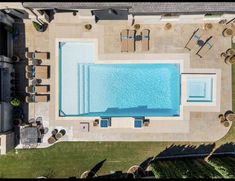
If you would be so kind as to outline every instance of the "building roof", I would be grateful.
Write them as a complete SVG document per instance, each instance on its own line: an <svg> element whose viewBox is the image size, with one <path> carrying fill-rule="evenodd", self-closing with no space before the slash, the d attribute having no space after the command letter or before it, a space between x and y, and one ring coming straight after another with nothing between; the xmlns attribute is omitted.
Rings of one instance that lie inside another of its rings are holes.
<svg viewBox="0 0 235 181"><path fill-rule="evenodd" d="M203 13L208 12L206 13L213 12L235 12L235 3L233 2L196 2L192 3L184 2L176 2L172 3L168 2L137 2L139 3L125 2L110 3L104 2L94 3L90 2L58 3L45 2L41 3L29 2L24 2L23 5L24 7L35 8L44 8L51 9L55 8L62 9L96 9L117 8L121 9L126 8L128 8L130 13L137 14L151 14L174 13Z"/></svg>

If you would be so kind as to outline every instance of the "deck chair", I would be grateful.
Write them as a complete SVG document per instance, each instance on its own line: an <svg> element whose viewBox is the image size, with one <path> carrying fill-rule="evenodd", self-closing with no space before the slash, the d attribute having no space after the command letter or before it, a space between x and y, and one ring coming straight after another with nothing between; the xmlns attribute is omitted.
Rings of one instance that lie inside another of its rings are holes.
<svg viewBox="0 0 235 181"><path fill-rule="evenodd" d="M48 102L49 100L49 95L35 95L35 102Z"/></svg>
<svg viewBox="0 0 235 181"><path fill-rule="evenodd" d="M149 49L149 41L150 37L149 36L150 30L146 29L144 29L144 31L143 29L141 33L142 39L141 43L142 41L142 51L148 51Z"/></svg>
<svg viewBox="0 0 235 181"><path fill-rule="evenodd" d="M33 103L44 102L48 102L49 100L49 95L29 95L31 96L26 96L25 100L27 104L28 103Z"/></svg>
<svg viewBox="0 0 235 181"><path fill-rule="evenodd" d="M136 31L134 30L129 30L128 35L128 52L134 52L135 50L135 37Z"/></svg>
<svg viewBox="0 0 235 181"><path fill-rule="evenodd" d="M45 93L49 91L49 85L37 85L39 86L34 86L35 88L35 92L38 93Z"/></svg>
<svg viewBox="0 0 235 181"><path fill-rule="evenodd" d="M203 33L203 30L202 30L198 28L196 31L195 30L193 34L185 46L186 49L190 50L196 45L198 40L199 40Z"/></svg>
<svg viewBox="0 0 235 181"><path fill-rule="evenodd" d="M121 34L120 32L121 44L121 52L128 52L128 30L126 29L124 30L122 30Z"/></svg>
<svg viewBox="0 0 235 181"><path fill-rule="evenodd" d="M49 57L49 52L34 52L33 57L35 59L48 59Z"/></svg>
<svg viewBox="0 0 235 181"><path fill-rule="evenodd" d="M201 58L212 48L215 41L215 40L212 36L208 38L205 42L203 46L197 51L196 55L197 55Z"/></svg>
<svg viewBox="0 0 235 181"><path fill-rule="evenodd" d="M45 93L49 91L49 85L40 85L34 86L30 85L32 86L27 86L25 89L26 93Z"/></svg>

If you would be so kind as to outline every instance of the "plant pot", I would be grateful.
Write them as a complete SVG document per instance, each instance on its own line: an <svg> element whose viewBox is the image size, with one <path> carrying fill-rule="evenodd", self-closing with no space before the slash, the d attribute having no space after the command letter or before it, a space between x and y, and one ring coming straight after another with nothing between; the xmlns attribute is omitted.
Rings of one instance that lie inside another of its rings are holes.
<svg viewBox="0 0 235 181"><path fill-rule="evenodd" d="M84 26L86 30L91 30L92 29L92 25L91 24L87 24Z"/></svg>
<svg viewBox="0 0 235 181"><path fill-rule="evenodd" d="M233 34L233 33L232 29L227 28L226 27L222 33L223 36L226 37L234 35Z"/></svg>
<svg viewBox="0 0 235 181"><path fill-rule="evenodd" d="M212 29L213 25L210 23L206 23L204 26L205 30L207 30Z"/></svg>
<svg viewBox="0 0 235 181"><path fill-rule="evenodd" d="M135 24L134 27L136 30L140 29L140 24Z"/></svg>
<svg viewBox="0 0 235 181"><path fill-rule="evenodd" d="M172 25L171 23L166 23L164 29L167 30L171 29Z"/></svg>

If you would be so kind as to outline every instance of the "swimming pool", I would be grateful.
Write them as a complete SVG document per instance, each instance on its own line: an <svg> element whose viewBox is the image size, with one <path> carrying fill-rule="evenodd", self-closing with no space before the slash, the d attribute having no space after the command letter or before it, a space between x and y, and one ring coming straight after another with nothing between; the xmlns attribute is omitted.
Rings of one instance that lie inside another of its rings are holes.
<svg viewBox="0 0 235 181"><path fill-rule="evenodd" d="M124 117L129 116L133 117L152 116L179 116L180 96L180 69L179 64L94 64L94 54L95 48L92 43L64 42L59 47L59 116L89 116L112 117Z"/></svg>

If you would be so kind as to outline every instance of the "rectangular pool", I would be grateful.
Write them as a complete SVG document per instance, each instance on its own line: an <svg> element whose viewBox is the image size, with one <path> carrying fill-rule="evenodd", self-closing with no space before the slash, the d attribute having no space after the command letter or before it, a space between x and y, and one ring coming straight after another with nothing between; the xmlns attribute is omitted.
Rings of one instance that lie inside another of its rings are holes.
<svg viewBox="0 0 235 181"><path fill-rule="evenodd" d="M179 116L180 96L180 68L179 64L95 64L92 62L94 50L94 47L89 47L89 51L90 57L86 57L89 55L84 55L86 51L81 51L87 44L78 44L71 42L67 42L68 47L66 49L66 44L60 45L59 72L59 116L89 116L112 117L122 117L163 116ZM81 50L78 52L71 51L73 46L74 46ZM85 57L89 61L80 61Z"/></svg>

